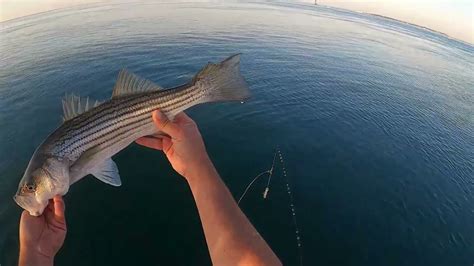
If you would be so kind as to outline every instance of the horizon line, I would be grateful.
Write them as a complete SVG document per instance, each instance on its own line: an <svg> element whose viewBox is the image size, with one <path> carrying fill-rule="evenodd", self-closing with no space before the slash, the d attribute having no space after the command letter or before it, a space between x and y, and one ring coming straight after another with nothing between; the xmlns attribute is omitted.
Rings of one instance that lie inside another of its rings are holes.
<svg viewBox="0 0 474 266"><path fill-rule="evenodd" d="M352 10L335 6L328 5L324 4L314 3L314 4L303 2L299 3L305 6L315 6L325 8L341 10L349 12L379 17L383 19L404 23L413 27L419 28L419 29L432 32L457 42L474 47L474 39L472 42L455 37L447 33L439 31L429 27L406 21L392 17L384 15L368 12ZM16 17L3 20L2 21L0 17L0 24L12 22L13 21L48 13L62 10L71 9L83 6L105 5L119 5L127 3L127 2L114 3L106 1L96 1L98 2L85 3L64 7L55 8L39 12ZM184 2L168 2L165 4L171 4L182 3ZM268 5L273 3L261 2ZM291 3L294 4L298 3Z"/></svg>

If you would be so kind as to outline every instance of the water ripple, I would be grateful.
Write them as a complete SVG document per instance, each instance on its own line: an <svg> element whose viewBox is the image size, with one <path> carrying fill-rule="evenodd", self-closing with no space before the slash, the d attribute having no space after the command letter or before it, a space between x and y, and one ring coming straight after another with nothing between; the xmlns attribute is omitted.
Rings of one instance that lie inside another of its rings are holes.
<svg viewBox="0 0 474 266"><path fill-rule="evenodd" d="M308 264L384 265L393 260L408 265L459 262L471 263L474 244L474 182L473 143L474 125L472 103L474 98L472 70L474 66L473 47L407 24L343 10L292 3L247 2L243 3L132 2L119 4L101 3L54 11L0 23L0 161L0 255L0 263L13 260L16 250L10 239L16 239L16 216L19 210L11 200L19 178L34 148L60 123L60 99L66 93L74 93L99 99L109 99L118 70L126 68L165 87L171 87L189 81L197 71L209 61L216 62L234 53L242 53L241 71L251 87L252 98L243 104L231 103L208 105L191 109L190 114L198 122L217 167L233 193L246 186L246 177L264 169L268 154L278 145L287 158L288 169L295 184L295 201L299 211ZM77 235L111 228L132 239L131 231L151 236L165 224L181 225L172 239L188 239L189 231L184 232L182 220L197 219L190 205L181 206L183 194L169 192L184 190L170 181L164 188L164 177L173 176L164 160L160 159L162 178L156 178L156 169L144 164L151 161L143 150L137 151L132 147L116 157L127 184L117 192L99 184L86 181L74 187L68 200L70 215L76 218L69 246L64 248L58 264L125 263L123 258L104 258L95 251L117 246L121 239L102 245L100 240L85 239ZM257 213L258 203L245 207L246 213L287 266L294 264L291 230L277 177L271 202ZM116 222L146 215L157 208L172 213L176 208L180 213L152 216L159 225L151 231L146 231L145 221L131 228L132 220L115 228ZM200 235L188 241L193 254L178 263L174 257L165 262L189 265L206 259ZM159 200L142 202L144 210L137 215L135 207L120 199L140 199L144 195L160 195ZM107 206L107 210L79 201L83 192ZM149 251L150 244L137 251L134 243L146 240L137 236L140 241L129 241L123 246L133 254ZM73 246L97 257L95 262L78 257ZM92 213L100 213L104 228L87 222ZM139 187L136 171L144 171L146 186ZM166 254L174 254L175 250L164 244L156 243ZM121 213L120 219L114 219L112 213ZM310 250L321 251L311 255Z"/></svg>

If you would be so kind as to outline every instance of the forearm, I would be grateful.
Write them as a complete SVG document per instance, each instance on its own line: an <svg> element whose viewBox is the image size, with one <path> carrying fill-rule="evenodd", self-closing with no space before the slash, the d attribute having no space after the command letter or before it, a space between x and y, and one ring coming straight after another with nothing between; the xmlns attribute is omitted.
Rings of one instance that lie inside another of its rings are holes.
<svg viewBox="0 0 474 266"><path fill-rule="evenodd" d="M281 263L262 237L258 233L240 209L227 188L223 182L212 164L210 160L200 165L193 173L191 173L187 178L196 203L211 256L214 265L280 265Z"/></svg>
<svg viewBox="0 0 474 266"><path fill-rule="evenodd" d="M218 174L207 155L203 141L196 124L187 116L183 113L176 115L174 121L170 121L162 113L155 111L152 116L154 122L158 130L168 135L161 138L142 138L136 141L142 145L164 151L173 168L187 180L193 194L200 217L213 265L281 265L278 259L238 207L232 196Z"/></svg>

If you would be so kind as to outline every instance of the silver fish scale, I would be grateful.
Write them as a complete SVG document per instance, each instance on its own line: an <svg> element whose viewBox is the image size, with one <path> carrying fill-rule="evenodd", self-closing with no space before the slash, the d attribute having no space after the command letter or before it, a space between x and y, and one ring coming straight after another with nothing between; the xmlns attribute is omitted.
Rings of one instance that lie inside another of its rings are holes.
<svg viewBox="0 0 474 266"><path fill-rule="evenodd" d="M52 154L59 157L66 158L73 162L77 160L84 152L92 148L102 145L109 146L123 139L124 134L133 132L152 122L150 113L154 110L159 109L168 116L171 117L185 109L191 105L198 103L206 94L209 89L202 89L206 86L188 86L180 89L143 93L139 98L135 95L123 96L119 98L103 104L97 112L84 113L83 115L88 116L82 120L88 122L86 127L71 129L74 125L73 123L63 124L64 128L59 128L58 131L63 133L56 143L52 150ZM115 108L119 110L103 116L103 114Z"/></svg>
<svg viewBox="0 0 474 266"><path fill-rule="evenodd" d="M50 134L42 144L36 149L20 182L14 198L17 203L32 215L41 215L48 202L54 195L64 195L68 190L70 186L90 174L102 181L113 186L121 186L121 181L117 165L112 161L112 156L124 149L135 140L143 136L156 134L158 130L152 122L151 115L152 110L160 109L170 119L183 110L200 103L230 101L242 101L250 97L250 91L239 70L240 55L236 54L216 64L210 63L200 70L188 84L165 90L152 83L124 70L120 72L114 87L112 99L101 104L90 106L88 100L72 95L63 100L64 123ZM38 187L35 193L24 193L24 188L32 184Z"/></svg>

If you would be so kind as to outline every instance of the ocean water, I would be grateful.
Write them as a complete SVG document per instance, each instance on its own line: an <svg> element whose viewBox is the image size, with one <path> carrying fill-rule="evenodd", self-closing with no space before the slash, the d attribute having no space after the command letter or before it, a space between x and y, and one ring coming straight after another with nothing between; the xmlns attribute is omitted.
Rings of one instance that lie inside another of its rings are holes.
<svg viewBox="0 0 474 266"><path fill-rule="evenodd" d="M126 68L165 87L175 86L187 81L209 61L218 61L234 53L242 53L241 68L254 96L248 102L204 105L192 108L188 113L197 121L215 165L234 196L238 198L254 176L270 168L276 147L282 151L289 183L284 177L278 163L271 181L267 200L261 197L267 181L264 177L255 183L241 203L243 210L285 265L300 265L300 253L303 265L473 265L474 256L474 47L431 31L393 20L326 7L282 2L202 3L133 2L96 4L52 11L0 23L0 265L15 265L18 252L18 221L21 210L11 199L35 147L61 123L61 98L68 92L101 100L109 98L119 69ZM210 265L210 260L197 212L188 186L171 168L161 153L134 144L115 156L124 184L119 188L108 186L90 176L73 186L66 196L68 229L67 241L55 260L58 265ZM298 249L286 184L291 188L302 246Z"/></svg>

